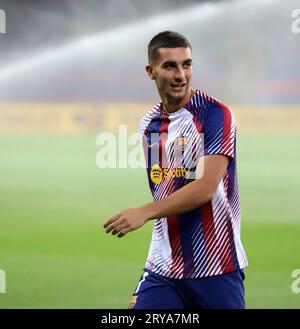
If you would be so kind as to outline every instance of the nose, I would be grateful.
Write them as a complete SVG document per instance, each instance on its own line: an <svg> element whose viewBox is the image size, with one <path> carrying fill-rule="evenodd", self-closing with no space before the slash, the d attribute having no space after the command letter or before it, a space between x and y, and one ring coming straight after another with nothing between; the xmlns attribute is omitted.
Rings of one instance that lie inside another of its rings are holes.
<svg viewBox="0 0 300 329"><path fill-rule="evenodd" d="M177 67L177 68L175 72L175 76L174 77L176 81L183 81L184 79L184 71L182 67L181 66Z"/></svg>

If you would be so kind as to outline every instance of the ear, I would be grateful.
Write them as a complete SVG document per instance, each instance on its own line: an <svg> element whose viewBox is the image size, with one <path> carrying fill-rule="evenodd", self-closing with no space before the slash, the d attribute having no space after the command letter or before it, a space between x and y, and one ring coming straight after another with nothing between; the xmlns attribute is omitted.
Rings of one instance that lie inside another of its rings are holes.
<svg viewBox="0 0 300 329"><path fill-rule="evenodd" d="M153 68L149 63L145 68L148 75L151 80L155 80L154 72Z"/></svg>

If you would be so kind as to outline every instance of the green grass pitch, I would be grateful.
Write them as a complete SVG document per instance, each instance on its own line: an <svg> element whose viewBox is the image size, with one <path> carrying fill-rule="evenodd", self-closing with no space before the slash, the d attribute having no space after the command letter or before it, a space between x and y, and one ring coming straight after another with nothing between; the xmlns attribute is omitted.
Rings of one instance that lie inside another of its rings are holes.
<svg viewBox="0 0 300 329"><path fill-rule="evenodd" d="M144 170L101 170L96 167L96 154L99 149L95 142L97 134L81 135L0 135L0 269L5 270L7 293L0 295L0 308L126 308L131 294L142 272L149 245L151 233L151 223L121 239L105 234L102 228L103 222L122 208L133 207L151 200ZM250 264L246 271L246 296L248 308L300 308L300 295L291 292L292 279L291 274L292 270L300 267L300 177L299 172L300 154L299 149L300 135L258 135L239 135L238 144L238 164L242 211L242 238Z"/></svg>

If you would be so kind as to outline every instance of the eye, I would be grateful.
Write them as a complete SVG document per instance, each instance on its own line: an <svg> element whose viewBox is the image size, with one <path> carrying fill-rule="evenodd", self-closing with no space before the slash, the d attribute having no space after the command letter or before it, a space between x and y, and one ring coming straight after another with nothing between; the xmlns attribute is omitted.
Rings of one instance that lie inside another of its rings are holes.
<svg viewBox="0 0 300 329"><path fill-rule="evenodd" d="M183 66L184 68L188 68L192 66L192 62L186 62L188 63L184 63Z"/></svg>
<svg viewBox="0 0 300 329"><path fill-rule="evenodd" d="M176 63L170 62L165 62L162 67L167 70L172 70L175 66L176 68Z"/></svg>
<svg viewBox="0 0 300 329"><path fill-rule="evenodd" d="M165 69L170 70L174 67L170 64L166 64L168 65L165 65Z"/></svg>

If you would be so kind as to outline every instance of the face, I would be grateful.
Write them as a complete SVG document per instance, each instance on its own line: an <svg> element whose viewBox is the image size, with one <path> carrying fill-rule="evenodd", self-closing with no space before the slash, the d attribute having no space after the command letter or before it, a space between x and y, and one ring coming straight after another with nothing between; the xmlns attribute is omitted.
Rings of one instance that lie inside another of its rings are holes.
<svg viewBox="0 0 300 329"><path fill-rule="evenodd" d="M148 65L146 67L147 72L149 77L156 82L157 88L162 99L170 101L179 101L188 96L189 94L192 75L192 62L191 49L189 48L180 47L176 48L159 48L159 56Z"/></svg>

